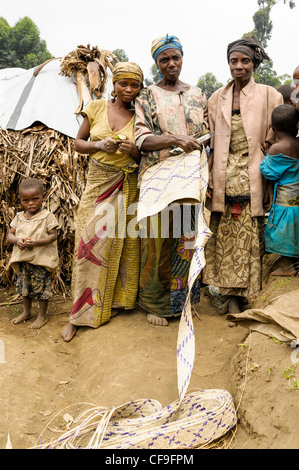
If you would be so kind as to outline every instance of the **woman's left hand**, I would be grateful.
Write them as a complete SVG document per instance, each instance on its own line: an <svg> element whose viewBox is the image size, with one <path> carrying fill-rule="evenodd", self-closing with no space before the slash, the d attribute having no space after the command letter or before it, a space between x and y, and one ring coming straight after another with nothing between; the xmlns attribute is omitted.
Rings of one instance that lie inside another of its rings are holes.
<svg viewBox="0 0 299 470"><path fill-rule="evenodd" d="M135 145L131 140L127 139L122 141L121 141L118 146L118 150L122 153L129 154L131 154L134 149L135 149Z"/></svg>
<svg viewBox="0 0 299 470"><path fill-rule="evenodd" d="M264 154L265 155L266 155L271 145L269 142L264 141L264 142L261 143L261 149Z"/></svg>

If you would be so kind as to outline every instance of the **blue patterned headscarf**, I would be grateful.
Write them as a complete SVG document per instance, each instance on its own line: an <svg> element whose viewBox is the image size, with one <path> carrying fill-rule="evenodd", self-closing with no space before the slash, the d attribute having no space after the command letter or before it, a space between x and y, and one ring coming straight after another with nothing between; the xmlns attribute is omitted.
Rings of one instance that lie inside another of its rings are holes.
<svg viewBox="0 0 299 470"><path fill-rule="evenodd" d="M158 55L163 51L167 49L171 49L174 48L180 50L180 51L183 56L183 51L181 43L178 37L174 36L169 36L167 33L167 35L156 39L152 42L151 53L153 58L155 62Z"/></svg>

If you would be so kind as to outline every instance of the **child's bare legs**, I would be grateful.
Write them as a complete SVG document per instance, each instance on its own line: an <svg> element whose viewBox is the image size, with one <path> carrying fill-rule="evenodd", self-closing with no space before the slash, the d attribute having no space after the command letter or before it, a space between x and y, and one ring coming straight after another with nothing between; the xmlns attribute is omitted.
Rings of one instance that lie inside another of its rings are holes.
<svg viewBox="0 0 299 470"><path fill-rule="evenodd" d="M42 327L47 321L46 315L48 304L48 300L39 300L39 311L37 319L28 327L32 329L37 329ZM31 317L32 302L32 298L28 296L24 297L23 298L23 304L24 308L23 313L11 321L15 325L21 323L30 319Z"/></svg>
<svg viewBox="0 0 299 470"><path fill-rule="evenodd" d="M28 296L24 297L23 298L23 304L24 310L23 308L23 313L14 319L12 320L12 324L18 324L23 322L31 318L32 299Z"/></svg>
<svg viewBox="0 0 299 470"><path fill-rule="evenodd" d="M47 322L47 316L48 300L39 300L39 312L37 318L28 328L33 329L38 329L45 325Z"/></svg>

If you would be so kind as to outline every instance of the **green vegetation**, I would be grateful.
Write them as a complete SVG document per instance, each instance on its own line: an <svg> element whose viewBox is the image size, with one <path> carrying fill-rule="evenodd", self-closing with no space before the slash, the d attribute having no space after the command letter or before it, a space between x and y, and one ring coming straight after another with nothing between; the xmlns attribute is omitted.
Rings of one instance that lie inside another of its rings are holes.
<svg viewBox="0 0 299 470"><path fill-rule="evenodd" d="M47 49L46 42L40 38L40 34L38 29L34 22L28 17L24 17L17 22L14 27L10 27L7 21L2 17L0 17L0 68L7 68L18 67L28 69L43 63L47 60L53 57Z"/></svg>

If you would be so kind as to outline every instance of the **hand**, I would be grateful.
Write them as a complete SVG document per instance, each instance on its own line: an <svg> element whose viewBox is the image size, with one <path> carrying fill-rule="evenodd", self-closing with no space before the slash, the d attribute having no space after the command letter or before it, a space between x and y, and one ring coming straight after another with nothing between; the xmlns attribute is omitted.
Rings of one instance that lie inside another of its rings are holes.
<svg viewBox="0 0 299 470"><path fill-rule="evenodd" d="M17 238L16 240L16 244L20 250L24 250L26 247L25 243L25 239Z"/></svg>
<svg viewBox="0 0 299 470"><path fill-rule="evenodd" d="M131 154L134 149L135 149L135 145L131 140L127 139L126 140L118 141L118 150L122 153L127 154Z"/></svg>
<svg viewBox="0 0 299 470"><path fill-rule="evenodd" d="M212 172L210 170L209 172L208 185L206 193L206 197L210 199L212 198L213 184Z"/></svg>
<svg viewBox="0 0 299 470"><path fill-rule="evenodd" d="M269 212L272 206L274 193L273 188L273 182L267 180L267 182L265 190L263 202L263 206L267 213L268 212Z"/></svg>
<svg viewBox="0 0 299 470"><path fill-rule="evenodd" d="M178 135L176 136L177 146L181 148L187 153L189 153L197 149L201 149L201 145L194 137L190 136L180 135Z"/></svg>
<svg viewBox="0 0 299 470"><path fill-rule="evenodd" d="M33 239L28 238L24 239L24 244L26 248L31 248L31 249L35 246L37 245L37 241L34 239Z"/></svg>
<svg viewBox="0 0 299 470"><path fill-rule="evenodd" d="M261 149L264 154L265 155L266 155L271 145L271 144L265 141L266 142L262 142L261 145Z"/></svg>
<svg viewBox="0 0 299 470"><path fill-rule="evenodd" d="M96 150L100 150L109 153L116 153L116 152L118 149L118 142L114 140L115 139L109 137L105 139L94 142L94 145Z"/></svg>

